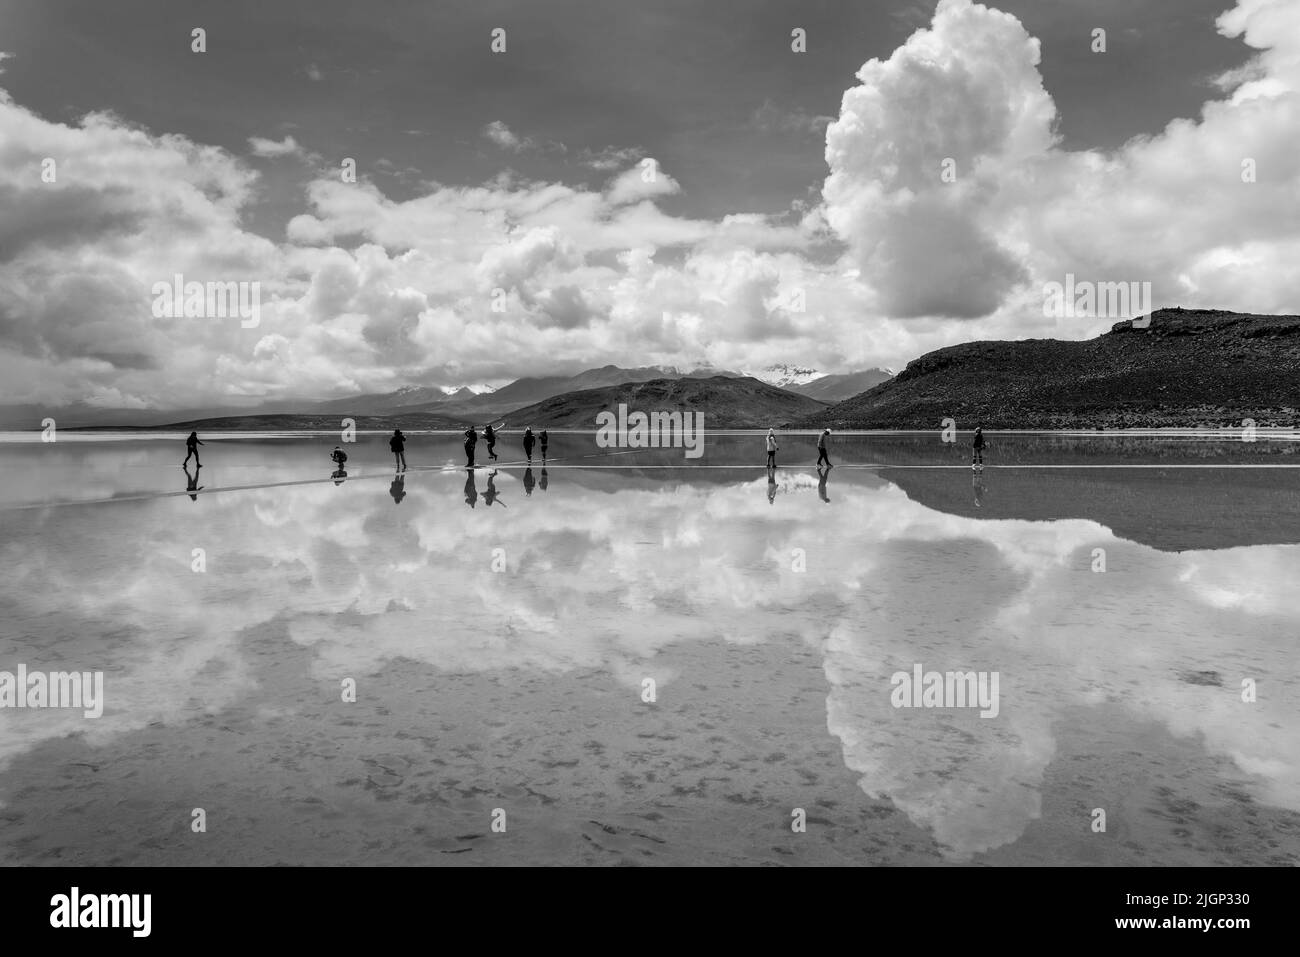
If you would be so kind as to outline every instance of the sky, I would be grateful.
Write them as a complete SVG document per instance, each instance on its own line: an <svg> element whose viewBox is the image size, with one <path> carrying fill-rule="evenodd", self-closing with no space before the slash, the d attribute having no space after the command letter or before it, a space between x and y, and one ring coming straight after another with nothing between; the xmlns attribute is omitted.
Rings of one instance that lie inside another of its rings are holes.
<svg viewBox="0 0 1300 957"><path fill-rule="evenodd" d="M0 402L166 408L508 381L611 364L758 370L777 362L835 372L902 365L931 349L974 339L1090 338L1122 316L1045 314L1044 291L1054 281L1150 282L1155 305L1300 312L1300 3L1276 0L1014 0L993 7L962 0L594 3L116 2L0 0ZM157 315L158 286L183 281L257 284L257 318Z"/></svg>

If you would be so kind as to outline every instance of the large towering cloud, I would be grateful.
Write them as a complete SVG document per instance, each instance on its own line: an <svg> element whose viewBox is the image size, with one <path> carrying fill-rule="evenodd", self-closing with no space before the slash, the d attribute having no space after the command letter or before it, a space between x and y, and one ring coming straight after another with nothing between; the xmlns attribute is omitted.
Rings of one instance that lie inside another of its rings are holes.
<svg viewBox="0 0 1300 957"><path fill-rule="evenodd" d="M1041 286L1072 272L1083 280L1152 282L1156 305L1202 305L1262 311L1295 311L1300 297L1300 273L1288 267L1300 249L1300 86L1300 13L1287 0L1244 0L1218 20L1219 30L1262 50L1249 68L1224 79L1228 96L1205 103L1200 120L1174 120L1158 135L1134 139L1113 153L1063 150L1052 135L1056 109L1038 74L1039 45L1012 16L967 0L941 0L930 28L916 33L886 61L871 60L857 73L862 85L846 92L840 115L828 130L826 156L830 171L823 190L828 221L845 240L886 313L899 317L994 317L999 327L1032 334ZM1078 337L1104 323L1059 331ZM952 160L953 182L940 177L944 160Z"/></svg>
<svg viewBox="0 0 1300 957"><path fill-rule="evenodd" d="M826 159L831 171L823 190L829 224L848 241L867 281L880 292L882 309L895 316L983 316L998 308L1013 285L1027 278L1025 267L1000 243L990 223L1007 171L1041 158L1051 146L1055 108L1038 75L1039 45L1012 16L961 0L941 0L930 29L918 31L886 61L870 60L856 74L862 84L845 93L840 115L827 130Z"/></svg>

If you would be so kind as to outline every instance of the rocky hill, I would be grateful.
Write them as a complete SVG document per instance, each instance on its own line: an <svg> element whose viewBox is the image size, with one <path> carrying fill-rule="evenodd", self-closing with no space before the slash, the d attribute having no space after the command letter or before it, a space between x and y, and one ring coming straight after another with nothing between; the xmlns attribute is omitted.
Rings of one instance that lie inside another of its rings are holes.
<svg viewBox="0 0 1300 957"><path fill-rule="evenodd" d="M791 426L878 429L933 429L950 416L962 428L1020 429L1233 426L1250 417L1260 426L1295 426L1300 418L1300 316L1275 316L1174 308L1155 311L1144 329L1127 320L1115 324L1109 333L1084 341L1037 340L972 342L937 350L914 360L893 379L815 415L792 419Z"/></svg>

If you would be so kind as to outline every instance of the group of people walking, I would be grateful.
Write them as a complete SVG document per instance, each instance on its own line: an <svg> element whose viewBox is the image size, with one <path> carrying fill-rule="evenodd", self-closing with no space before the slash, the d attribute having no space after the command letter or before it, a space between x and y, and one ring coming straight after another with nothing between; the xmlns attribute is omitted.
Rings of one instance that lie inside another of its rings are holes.
<svg viewBox="0 0 1300 957"><path fill-rule="evenodd" d="M523 447L528 463L532 464L534 448L540 445L541 458L545 461L548 455L549 433L544 429L535 435L529 426L523 433ZM475 456L479 434L472 425L464 431L465 440L464 445L467 461L466 468L475 468ZM500 457L494 452L499 432L489 423L484 428L482 436L487 448L489 460L494 461ZM502 421L501 428L506 424Z"/></svg>
<svg viewBox="0 0 1300 957"><path fill-rule="evenodd" d="M546 460L548 455L549 435L545 429L535 435L530 427L525 430L523 437L523 445L528 464L532 463L534 449L539 445L542 461ZM406 435L397 428L389 440L390 451L394 454L396 472L406 472L405 448ZM468 468L475 468L475 455L479 434L472 425L464 432L465 440L464 444ZM494 452L499 432L489 423L484 429L482 437L485 442L490 460L495 461L500 457ZM342 472L348 456L339 446L335 446L330 457ZM197 459L195 444L203 444L193 432L187 443L190 453Z"/></svg>
<svg viewBox="0 0 1300 957"><path fill-rule="evenodd" d="M198 447L205 444L193 430L186 439L187 452L183 465L189 480L187 491L194 493L203 489L197 484L200 465ZM548 456L549 435L545 428L536 434L529 427L524 430L522 442L528 465L532 465L534 449L539 445L543 467L541 488L546 489L546 472L544 466ZM396 470L399 476L406 471L405 449L406 437L400 429L395 429L389 440L390 451L394 454ZM817 441L818 456L816 466L819 475L833 468L828 452L831 430L824 427ZM766 462L770 485L774 484L773 477L776 467L777 439L774 428L770 428L765 438ZM983 470L983 453L986 444L981 426L977 427L972 440L972 468L977 472ZM472 426L464 431L467 468L475 469L475 453L480 433ZM345 466L348 456L337 444L329 455L337 467L332 477L340 485L347 477ZM498 457L495 448L499 431L490 423L483 428L482 437L486 444L489 460L496 461ZM398 503L405 494L402 481L395 481L391 493ZM533 482L530 467L525 474L525 490L531 495ZM489 505L496 499L495 488L489 478L489 492L485 497ZM195 473L190 477L188 466L191 458L195 459ZM823 475L819 489L825 502L825 479ZM472 476L467 487L472 487ZM467 501L474 504L467 494Z"/></svg>

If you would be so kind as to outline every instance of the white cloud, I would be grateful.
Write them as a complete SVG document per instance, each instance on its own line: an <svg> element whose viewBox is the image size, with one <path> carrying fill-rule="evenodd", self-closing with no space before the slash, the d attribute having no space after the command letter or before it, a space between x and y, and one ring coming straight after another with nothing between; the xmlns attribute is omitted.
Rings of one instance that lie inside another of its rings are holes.
<svg viewBox="0 0 1300 957"><path fill-rule="evenodd" d="M916 33L886 61L871 60L857 72L861 84L844 94L841 113L827 131L826 159L831 172L823 188L829 223L850 245L866 279L881 295L883 309L896 316L983 316L995 310L1015 285L1026 278L1025 270L988 225L985 212L996 202L1001 175L1050 148L1055 109L1038 76L1039 46L1014 17L960 0L941 0L930 28ZM956 166L956 183L942 181L942 163L950 158Z"/></svg>
<svg viewBox="0 0 1300 957"><path fill-rule="evenodd" d="M521 138L511 131L504 122L498 120L491 122L484 126L481 132L483 136L491 141L500 148L514 152L521 152L530 145L531 141L526 138Z"/></svg>
<svg viewBox="0 0 1300 957"><path fill-rule="evenodd" d="M625 171L612 179L606 188L606 198L610 204L616 206L680 192L680 184L660 168L657 160L649 157L643 159L634 167Z"/></svg>
<svg viewBox="0 0 1300 957"><path fill-rule="evenodd" d="M303 150L292 136L286 136L283 140L277 141L261 137L250 137L248 141L253 155L265 158L274 158L292 155L303 155Z"/></svg>
<svg viewBox="0 0 1300 957"><path fill-rule="evenodd" d="M1231 99L1207 102L1199 121L1175 120L1159 135L1137 138L1115 152L1061 150L1052 132L1057 113L1038 72L1039 46L1013 17L966 0L941 0L930 28L916 33L886 61L871 60L858 73L861 84L845 93L840 115L828 130L826 155L831 171L823 189L828 223L849 243L856 263L887 314L898 317L987 317L1008 333L1034 334L1031 307L1046 281L1061 281L1067 272L1101 281L1151 281L1157 305L1204 305L1263 311L1293 310L1300 293L1300 274L1286 266L1299 250L1300 178L1292 147L1300 136L1300 113L1295 104L1300 81L1300 26L1295 5L1279 0L1245 0L1218 21L1220 31L1262 50L1250 71L1223 81L1236 86ZM1243 184L1240 165L1249 157L1259 168L1258 182ZM945 158L955 163L956 182L945 183L939 175ZM1099 330L1095 327L1057 330L1073 339Z"/></svg>

